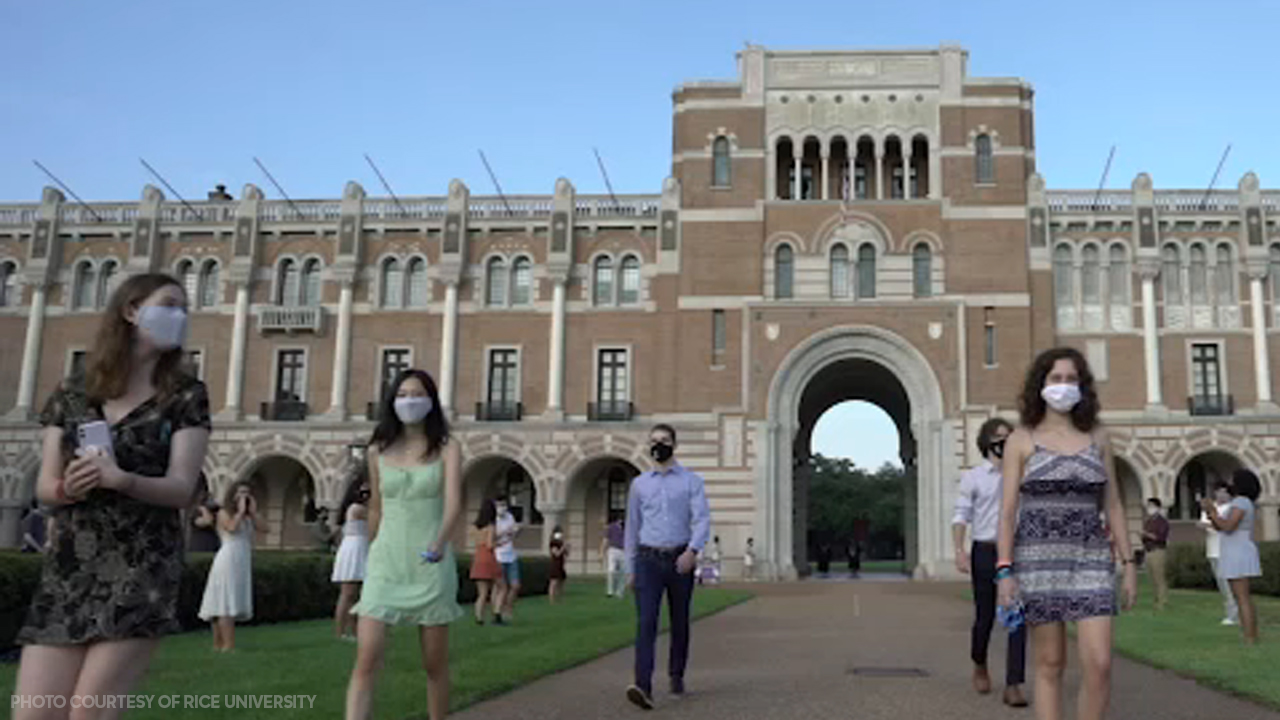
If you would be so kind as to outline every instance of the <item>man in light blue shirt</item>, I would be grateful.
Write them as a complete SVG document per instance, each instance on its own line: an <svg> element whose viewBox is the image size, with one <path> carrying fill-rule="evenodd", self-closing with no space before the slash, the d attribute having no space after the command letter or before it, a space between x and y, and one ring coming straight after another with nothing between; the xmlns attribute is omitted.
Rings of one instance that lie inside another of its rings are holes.
<svg viewBox="0 0 1280 720"><path fill-rule="evenodd" d="M672 696L679 697L685 693L684 678L690 642L690 611L697 558L710 537L710 515L703 479L675 461L676 432L670 425L658 424L650 432L650 454L656 464L655 468L638 476L630 486L625 527L625 549L629 584L635 589L638 619L635 661L635 682L627 689L627 697L634 704L646 710L653 708L652 681L656 640L663 593L668 595L671 638L668 671Z"/></svg>

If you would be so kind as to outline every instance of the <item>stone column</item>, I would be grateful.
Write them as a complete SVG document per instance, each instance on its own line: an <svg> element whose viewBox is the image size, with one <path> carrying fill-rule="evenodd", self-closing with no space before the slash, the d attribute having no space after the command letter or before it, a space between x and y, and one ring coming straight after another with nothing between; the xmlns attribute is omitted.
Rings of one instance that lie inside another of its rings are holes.
<svg viewBox="0 0 1280 720"><path fill-rule="evenodd" d="M883 172L883 157L879 146L873 142L873 153L875 169L875 191L876 189L875 199L884 200L886 195L884 191Z"/></svg>
<svg viewBox="0 0 1280 720"><path fill-rule="evenodd" d="M227 420L240 420L243 416L242 404L247 334L248 330L249 286L247 281L233 281L236 297L225 405L218 417Z"/></svg>
<svg viewBox="0 0 1280 720"><path fill-rule="evenodd" d="M47 299L47 288L42 282L34 285L25 338L21 372L16 405L10 413L9 420L29 421L34 415L35 394Z"/></svg>
<svg viewBox="0 0 1280 720"><path fill-rule="evenodd" d="M439 389L442 407L447 417L453 417L456 411L454 404L455 374L458 310L458 279L451 277L445 280L446 288L445 311L443 321L443 335L441 349L440 371L441 376Z"/></svg>
<svg viewBox="0 0 1280 720"><path fill-rule="evenodd" d="M902 159L903 181L903 199L911 199L910 184L910 174L911 156L904 146Z"/></svg>
<svg viewBox="0 0 1280 720"><path fill-rule="evenodd" d="M1267 276L1268 268L1260 263L1251 263L1247 266L1250 285L1251 316L1256 388L1256 401L1259 406L1273 406L1268 341L1266 330L1265 307L1263 283Z"/></svg>
<svg viewBox="0 0 1280 720"><path fill-rule="evenodd" d="M1257 510L1260 521L1260 529L1257 538L1262 541L1267 542L1280 541L1280 497L1273 496L1269 497L1264 496L1258 503Z"/></svg>
<svg viewBox="0 0 1280 720"><path fill-rule="evenodd" d="M797 200L802 199L801 193L802 185L802 157L798 155L793 155L793 162L792 200Z"/></svg>
<svg viewBox="0 0 1280 720"><path fill-rule="evenodd" d="M830 199L830 181L829 172L830 158L828 153L824 152L822 156L821 191L820 198L824 200Z"/></svg>
<svg viewBox="0 0 1280 720"><path fill-rule="evenodd" d="M1141 278L1144 352L1147 398L1148 409L1163 408L1159 353L1159 343L1156 312L1154 283L1159 271L1159 265L1154 263L1143 263L1138 267Z"/></svg>
<svg viewBox="0 0 1280 720"><path fill-rule="evenodd" d="M547 405L547 413L550 418L558 420L564 416L563 395L565 360L566 285L567 277L554 277L553 282L553 309L550 342L549 386Z"/></svg>
<svg viewBox="0 0 1280 720"><path fill-rule="evenodd" d="M326 418L337 421L343 421L347 419L351 338L354 273L349 277L340 277L340 295L338 321L335 343L335 350L330 408L326 414Z"/></svg>

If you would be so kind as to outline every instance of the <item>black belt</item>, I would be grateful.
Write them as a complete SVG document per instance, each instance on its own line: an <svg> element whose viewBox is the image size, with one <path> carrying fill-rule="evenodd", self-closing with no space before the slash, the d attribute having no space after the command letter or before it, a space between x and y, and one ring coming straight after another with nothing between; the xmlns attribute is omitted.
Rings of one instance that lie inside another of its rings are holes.
<svg viewBox="0 0 1280 720"><path fill-rule="evenodd" d="M665 548L642 545L640 545L638 552L642 555L648 555L660 557L677 557L686 551L687 546L681 546Z"/></svg>
<svg viewBox="0 0 1280 720"><path fill-rule="evenodd" d="M994 541L988 541L974 540L972 544L975 546L996 546L998 542Z"/></svg>

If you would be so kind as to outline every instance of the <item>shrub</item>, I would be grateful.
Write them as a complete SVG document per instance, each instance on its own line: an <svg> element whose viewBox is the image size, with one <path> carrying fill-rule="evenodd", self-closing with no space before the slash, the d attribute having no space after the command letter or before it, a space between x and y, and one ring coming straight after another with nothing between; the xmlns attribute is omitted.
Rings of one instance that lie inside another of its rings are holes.
<svg viewBox="0 0 1280 720"><path fill-rule="evenodd" d="M339 586L329 581L334 557L324 552L256 551L253 557L254 618L247 624L260 624L332 617ZM25 619L30 600L39 579L42 556L0 550L0 650L10 648ZM207 625L197 617L207 577L214 553L190 553L187 558L179 591L178 618L185 630L199 629ZM550 562L545 556L520 559L522 581L521 596L546 594L549 584ZM458 555L457 560L459 579L458 602L465 604L474 602L477 588L469 578L470 556Z"/></svg>
<svg viewBox="0 0 1280 720"><path fill-rule="evenodd" d="M1169 582L1172 587L1196 589L1216 589L1216 583L1202 545L1189 543L1171 545L1168 550L1167 567ZM1280 542L1265 542L1258 545L1261 558L1263 577L1254 580L1252 586L1253 593L1280 597Z"/></svg>

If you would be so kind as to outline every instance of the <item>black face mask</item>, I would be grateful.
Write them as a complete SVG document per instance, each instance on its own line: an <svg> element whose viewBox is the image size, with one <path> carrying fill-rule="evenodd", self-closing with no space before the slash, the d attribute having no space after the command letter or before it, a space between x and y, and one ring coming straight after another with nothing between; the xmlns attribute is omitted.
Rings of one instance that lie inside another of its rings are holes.
<svg viewBox="0 0 1280 720"><path fill-rule="evenodd" d="M651 443L650 451L651 457L658 462L663 463L667 462L674 455L674 447L670 444L659 442Z"/></svg>
<svg viewBox="0 0 1280 720"><path fill-rule="evenodd" d="M1007 440L1002 439L992 443L990 446L990 452L995 458L999 459L1003 457L1006 441Z"/></svg>
<svg viewBox="0 0 1280 720"><path fill-rule="evenodd" d="M370 492L366 490L360 491L357 495L357 499L362 503L368 500L370 496Z"/></svg>

